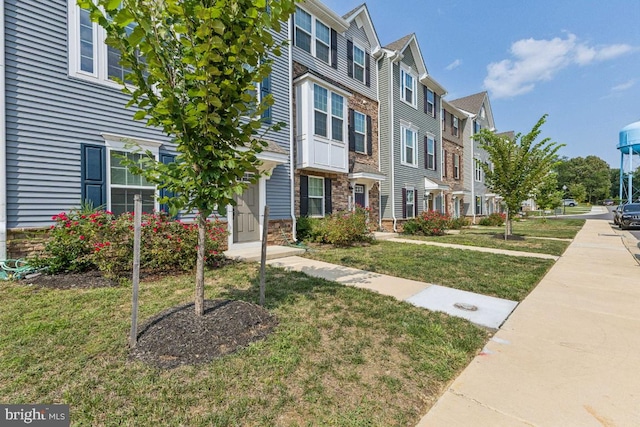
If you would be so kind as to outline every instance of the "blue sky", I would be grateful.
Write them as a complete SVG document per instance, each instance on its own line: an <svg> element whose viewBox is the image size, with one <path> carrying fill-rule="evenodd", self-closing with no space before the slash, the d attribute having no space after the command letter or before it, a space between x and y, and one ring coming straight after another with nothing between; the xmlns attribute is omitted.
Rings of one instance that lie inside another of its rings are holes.
<svg viewBox="0 0 640 427"><path fill-rule="evenodd" d="M394 0L369 0L367 4L379 37L383 46L412 32L416 33L429 73L447 89L449 100L488 90L497 130L527 133L543 114L549 114L541 136L567 145L559 153L570 158L595 155L605 160L613 167L619 167L620 155L616 147L620 129L640 119L640 0L584 0L580 1L544 0L527 1L497 0L479 2L475 0ZM360 4L362 0L322 0L340 16Z"/></svg>

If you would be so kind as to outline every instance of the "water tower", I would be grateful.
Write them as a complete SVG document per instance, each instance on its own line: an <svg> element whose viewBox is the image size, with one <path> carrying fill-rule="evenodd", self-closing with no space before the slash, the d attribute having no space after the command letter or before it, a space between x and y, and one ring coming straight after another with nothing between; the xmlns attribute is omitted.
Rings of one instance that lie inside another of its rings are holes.
<svg viewBox="0 0 640 427"><path fill-rule="evenodd" d="M621 154L620 171L620 179L619 196L622 203L628 202L629 203L638 198L634 193L633 181L634 169L640 166L640 162L636 159L634 163L634 156L640 155L640 120L624 127L619 134L619 143L617 147ZM627 175L625 180L625 172Z"/></svg>

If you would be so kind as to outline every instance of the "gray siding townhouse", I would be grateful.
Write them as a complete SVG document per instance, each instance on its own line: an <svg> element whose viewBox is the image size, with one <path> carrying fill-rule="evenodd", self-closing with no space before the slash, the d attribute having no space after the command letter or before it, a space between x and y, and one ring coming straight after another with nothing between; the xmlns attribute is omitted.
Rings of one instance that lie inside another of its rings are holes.
<svg viewBox="0 0 640 427"><path fill-rule="evenodd" d="M442 147L442 181L450 188L445 194L445 204L446 212L456 218L465 215L465 205L470 203L470 192L466 191L464 185L465 181L464 164L464 135L468 120L467 115L443 99L441 111Z"/></svg>
<svg viewBox="0 0 640 427"><path fill-rule="evenodd" d="M477 218L489 215L500 210L500 196L490 192L486 185L484 174L480 164L490 164L488 153L479 146L479 142L472 137L484 128L495 130L495 125L489 100L488 93L485 91L465 97L450 101L452 105L468 115L469 130L464 134L464 155L466 162L465 190L470 193L470 203L465 215L470 217L475 223Z"/></svg>
<svg viewBox="0 0 640 427"><path fill-rule="evenodd" d="M389 178L381 184L381 199L382 227L387 230L398 230L398 223L413 217L426 210L445 211L444 194L451 188L442 181L443 163L440 158L442 151L440 107L445 90L428 74L415 34L411 34L384 47L382 56L378 63L380 104L380 159L381 171Z"/></svg>
<svg viewBox="0 0 640 427"><path fill-rule="evenodd" d="M2 123L0 135L0 258L21 255L20 239L29 230L47 228L52 224L51 217L59 212L79 207L82 201L89 200L116 213L131 211L134 193L142 194L145 211L161 209L155 197L158 189L121 167L116 154L131 151L127 144L132 142L151 151L160 161L173 161L175 152L169 138L159 131L132 119L133 111L124 107L128 99L112 77L123 78L126 72L119 64L119 52L104 45L105 34L73 0L6 0L0 7L0 59L2 63L0 78L0 119ZM239 215L229 223L229 245L260 240L262 206L268 202L276 229L284 222L292 223L290 157L291 127L287 126L281 133L267 135L269 146L261 155L264 170L269 173L253 188L240 198ZM262 94L272 91L277 99L270 112L272 121L290 123L290 78L289 53L286 49L283 57L279 58L272 75L257 90ZM289 38L286 26L277 37L282 40Z"/></svg>
<svg viewBox="0 0 640 427"><path fill-rule="evenodd" d="M380 45L366 6L362 5L341 17L317 0L308 0L299 4L291 20L293 75L295 146L293 150L295 161L295 212L297 216L323 217L335 211L350 210L356 205L369 208L371 221L377 224L379 216L379 185L385 178L378 169L378 105L376 57L380 54Z"/></svg>

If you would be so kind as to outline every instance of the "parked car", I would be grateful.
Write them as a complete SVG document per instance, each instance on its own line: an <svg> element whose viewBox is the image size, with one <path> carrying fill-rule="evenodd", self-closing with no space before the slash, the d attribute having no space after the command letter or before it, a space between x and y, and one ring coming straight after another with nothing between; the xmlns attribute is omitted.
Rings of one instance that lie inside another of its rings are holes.
<svg viewBox="0 0 640 427"><path fill-rule="evenodd" d="M606 206L613 206L614 202L612 199L606 199L603 201L603 205Z"/></svg>
<svg viewBox="0 0 640 427"><path fill-rule="evenodd" d="M640 203L629 203L622 206L621 213L619 219L619 227L624 230L634 226L640 226Z"/></svg>
<svg viewBox="0 0 640 427"><path fill-rule="evenodd" d="M563 199L563 204L564 206L568 206L573 207L578 205L578 202L574 199Z"/></svg>

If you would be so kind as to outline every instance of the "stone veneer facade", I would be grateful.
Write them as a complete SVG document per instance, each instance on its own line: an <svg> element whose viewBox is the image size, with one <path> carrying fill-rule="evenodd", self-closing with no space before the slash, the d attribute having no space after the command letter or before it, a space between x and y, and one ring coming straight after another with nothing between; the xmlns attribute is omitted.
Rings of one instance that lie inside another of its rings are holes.
<svg viewBox="0 0 640 427"><path fill-rule="evenodd" d="M340 88L352 94L347 101L347 107L358 111L371 117L372 125L370 130L372 139L372 155L349 151L349 169L352 170L355 162L367 165L378 170L378 102L358 93L341 83L325 77L317 76L329 84ZM294 174L294 184L295 212L296 216L300 216L300 176L305 175L332 179L332 208L334 212L348 209L353 207L352 193L348 174L335 172L300 169L296 168ZM367 185L370 214L370 222L378 229L380 196L379 189L379 183ZM293 61L293 80L310 71L308 67ZM293 100L293 111L292 124L294 128L294 135L297 135L297 123L296 96ZM295 144L291 155L297 160L297 144Z"/></svg>

